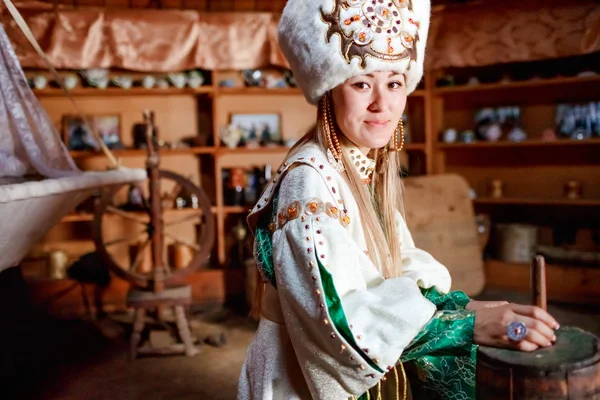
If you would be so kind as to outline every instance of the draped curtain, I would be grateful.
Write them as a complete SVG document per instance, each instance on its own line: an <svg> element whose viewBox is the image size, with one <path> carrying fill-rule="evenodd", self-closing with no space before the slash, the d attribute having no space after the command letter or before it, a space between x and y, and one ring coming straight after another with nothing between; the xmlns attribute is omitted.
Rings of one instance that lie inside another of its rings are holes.
<svg viewBox="0 0 600 400"><path fill-rule="evenodd" d="M184 10L64 8L53 9L50 3L30 2L16 3L42 47L57 68L70 69L93 68L120 68L137 71L156 72L176 71L200 68L210 70L247 69L269 66L288 67L277 43L278 14L263 12L219 13ZM509 62L532 61L600 52L600 2L593 0L571 0L567 1L543 0L507 0L502 2L484 2L473 5L433 8L426 62L427 69L450 67L481 66ZM1 18L23 68L46 68L28 43L10 16L4 9Z"/></svg>

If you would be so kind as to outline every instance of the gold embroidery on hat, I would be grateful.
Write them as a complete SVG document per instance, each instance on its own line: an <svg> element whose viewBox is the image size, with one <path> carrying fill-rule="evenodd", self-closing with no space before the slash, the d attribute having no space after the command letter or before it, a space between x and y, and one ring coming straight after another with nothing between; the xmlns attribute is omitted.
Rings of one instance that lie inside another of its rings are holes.
<svg viewBox="0 0 600 400"><path fill-rule="evenodd" d="M334 7L332 13L326 13L321 8L321 20L329 25L325 41L329 43L333 35L338 34L341 42L341 53L346 61L350 63L352 58L356 57L360 59L359 67L365 70L367 57L373 57L382 61L395 62L403 60L407 58L411 61L415 61L417 57L416 43L419 39L419 22L410 17L403 21L401 9L407 7L412 13L412 0L334 0ZM376 50L373 46L376 36L381 36L385 38L386 48L383 52ZM358 12L347 18L342 19L341 14L350 8L354 9ZM407 25L413 25L418 31L413 35L403 27ZM360 24L348 33L344 32L344 27L350 27L354 24ZM403 51L395 53L398 47L394 47L394 43L402 46ZM389 22L386 27L384 21ZM407 69L411 68L409 62Z"/></svg>

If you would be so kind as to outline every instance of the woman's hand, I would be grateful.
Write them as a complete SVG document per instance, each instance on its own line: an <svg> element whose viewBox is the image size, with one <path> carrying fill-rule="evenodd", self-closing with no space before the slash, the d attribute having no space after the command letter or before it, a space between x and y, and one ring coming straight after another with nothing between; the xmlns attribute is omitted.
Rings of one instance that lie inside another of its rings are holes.
<svg viewBox="0 0 600 400"><path fill-rule="evenodd" d="M503 305L507 305L509 303L506 301L481 301L471 300L465 307L465 309L470 310L476 310L484 308L491 308Z"/></svg>
<svg viewBox="0 0 600 400"><path fill-rule="evenodd" d="M475 310L474 343L492 347L512 348L524 351L533 351L541 347L548 347L557 339L553 330L558 329L559 325L553 317L545 311L538 307L529 305L507 304L489 308L480 308ZM518 342L509 339L507 331L508 325L516 321L523 322L527 328L527 334L523 340Z"/></svg>

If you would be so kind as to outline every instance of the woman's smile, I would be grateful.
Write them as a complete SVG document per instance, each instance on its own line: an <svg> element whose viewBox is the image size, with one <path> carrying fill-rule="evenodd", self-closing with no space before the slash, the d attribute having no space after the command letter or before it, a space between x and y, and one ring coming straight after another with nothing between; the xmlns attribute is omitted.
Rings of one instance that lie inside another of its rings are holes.
<svg viewBox="0 0 600 400"><path fill-rule="evenodd" d="M370 127L379 128L385 128L389 124L390 120L378 121L380 120L365 120L367 121L363 121Z"/></svg>

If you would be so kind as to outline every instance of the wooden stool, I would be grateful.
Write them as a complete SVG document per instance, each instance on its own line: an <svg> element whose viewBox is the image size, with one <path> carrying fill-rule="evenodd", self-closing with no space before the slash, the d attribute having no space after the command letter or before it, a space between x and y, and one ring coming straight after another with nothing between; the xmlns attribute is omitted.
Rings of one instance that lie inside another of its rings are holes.
<svg viewBox="0 0 600 400"><path fill-rule="evenodd" d="M528 353L520 351L480 346L477 355L476 378L477 399L509 399L513 400L526 399L551 399L555 400L600 399L600 339L594 335L574 327L561 327L556 333L557 341L551 346ZM533 303L546 310L545 266L543 257L538 256L533 259L531 277Z"/></svg>
<svg viewBox="0 0 600 400"><path fill-rule="evenodd" d="M131 359L136 359L138 354L149 355L158 355L185 354L190 357L195 356L200 351L194 346L184 307L191 304L191 286L179 286L181 287L166 288L162 291L157 293L149 290L132 289L128 292L127 299L127 303L128 307L133 307L135 311L133 330L130 340ZM175 318L178 335L183 343L176 343L169 346L153 348L148 348L140 347L142 340L142 332L146 325L147 311L157 309L157 319L161 319L160 313L162 307L173 307L175 314Z"/></svg>

